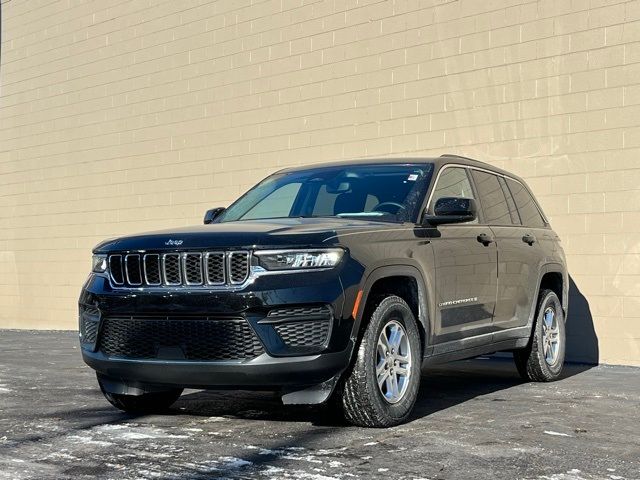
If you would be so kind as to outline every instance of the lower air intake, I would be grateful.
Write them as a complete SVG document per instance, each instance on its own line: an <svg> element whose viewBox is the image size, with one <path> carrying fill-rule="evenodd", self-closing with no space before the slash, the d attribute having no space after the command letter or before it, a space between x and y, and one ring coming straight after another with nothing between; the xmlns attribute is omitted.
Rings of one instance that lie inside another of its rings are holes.
<svg viewBox="0 0 640 480"><path fill-rule="evenodd" d="M208 319L140 318L112 318L104 318L98 349L108 356L137 359L198 360L243 360L257 357L264 352L262 345L245 319L212 320Z"/></svg>

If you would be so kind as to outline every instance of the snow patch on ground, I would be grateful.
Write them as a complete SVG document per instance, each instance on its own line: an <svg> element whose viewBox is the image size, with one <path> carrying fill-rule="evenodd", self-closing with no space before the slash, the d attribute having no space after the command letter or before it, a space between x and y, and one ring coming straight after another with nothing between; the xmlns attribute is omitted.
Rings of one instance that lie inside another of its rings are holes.
<svg viewBox="0 0 640 480"><path fill-rule="evenodd" d="M67 438L69 439L84 444L88 445L92 445L104 447L112 446L113 444L112 442L97 440L90 436L84 435L72 435Z"/></svg>
<svg viewBox="0 0 640 480"><path fill-rule="evenodd" d="M545 431L542 433L549 435L554 436L571 437L571 435L564 433L552 431Z"/></svg>
<svg viewBox="0 0 640 480"><path fill-rule="evenodd" d="M572 469L564 473L559 473L548 476L543 476L537 478L540 480L588 480L587 478L582 476L581 471L577 469Z"/></svg>
<svg viewBox="0 0 640 480"><path fill-rule="evenodd" d="M290 470L278 467L268 466L260 472L260 475L266 477L270 480L292 479L303 480L339 480L340 477L328 476L318 473L312 473L300 470Z"/></svg>
<svg viewBox="0 0 640 480"><path fill-rule="evenodd" d="M165 439L169 438L178 439L185 439L191 437L188 435L184 435L168 433L164 430L155 427L141 426L134 424L119 424L115 425L103 425L91 428L91 432L109 437L110 440L134 440L157 439Z"/></svg>
<svg viewBox="0 0 640 480"><path fill-rule="evenodd" d="M273 456L279 459L298 461L304 461L310 463L320 464L324 462L316 457L316 455L310 454L303 455L294 452L304 451L305 447L288 447L272 449L258 447L253 445L249 445L244 448L252 450L258 450L258 455Z"/></svg>

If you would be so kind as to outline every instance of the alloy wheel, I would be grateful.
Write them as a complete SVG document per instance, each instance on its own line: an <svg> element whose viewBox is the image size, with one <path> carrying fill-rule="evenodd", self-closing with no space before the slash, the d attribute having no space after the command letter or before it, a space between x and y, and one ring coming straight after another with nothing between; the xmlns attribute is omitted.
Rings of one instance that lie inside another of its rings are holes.
<svg viewBox="0 0 640 480"><path fill-rule="evenodd" d="M396 320L390 320L381 331L377 343L377 354L376 371L378 387L384 399L389 403L393 404L399 402L403 397L409 385L409 381L412 370L411 349L407 334L403 325Z"/></svg>

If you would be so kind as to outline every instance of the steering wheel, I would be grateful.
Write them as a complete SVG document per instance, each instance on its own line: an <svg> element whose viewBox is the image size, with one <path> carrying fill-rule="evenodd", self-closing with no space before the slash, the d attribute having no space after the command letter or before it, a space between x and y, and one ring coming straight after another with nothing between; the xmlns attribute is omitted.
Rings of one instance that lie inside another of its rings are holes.
<svg viewBox="0 0 640 480"><path fill-rule="evenodd" d="M390 201L386 201L388 202L384 202L380 203L373 208L373 211L381 211L392 214L396 214L401 210L406 210L406 206L402 204L396 202ZM394 212L387 210L386 211L384 207L390 207L388 206L397 207L397 210Z"/></svg>

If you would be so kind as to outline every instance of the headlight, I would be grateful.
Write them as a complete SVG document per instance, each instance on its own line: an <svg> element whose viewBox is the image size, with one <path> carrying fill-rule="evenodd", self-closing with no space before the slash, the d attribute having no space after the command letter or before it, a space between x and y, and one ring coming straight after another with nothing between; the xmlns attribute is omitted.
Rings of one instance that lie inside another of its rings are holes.
<svg viewBox="0 0 640 480"><path fill-rule="evenodd" d="M268 270L295 270L325 268L331 268L336 266L340 261L345 251L337 248L336 249L308 250L281 250L255 251L254 254L258 259L260 266Z"/></svg>
<svg viewBox="0 0 640 480"><path fill-rule="evenodd" d="M107 256L105 255L93 255L92 260L92 272L99 273L103 273L107 271L108 267Z"/></svg>

